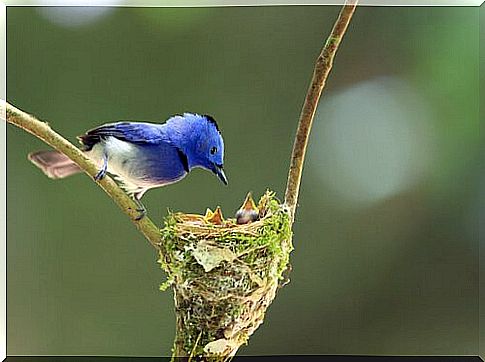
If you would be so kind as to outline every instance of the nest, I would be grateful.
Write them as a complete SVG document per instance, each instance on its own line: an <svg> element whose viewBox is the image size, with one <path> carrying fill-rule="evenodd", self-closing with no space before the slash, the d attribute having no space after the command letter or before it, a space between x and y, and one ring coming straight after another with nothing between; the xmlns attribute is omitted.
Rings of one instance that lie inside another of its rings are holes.
<svg viewBox="0 0 485 362"><path fill-rule="evenodd" d="M262 322L267 308L274 299L278 287L282 285L289 266L289 255L292 249L291 219L287 208L279 203L272 192L266 191L256 207L249 193L236 219L224 219L219 207L214 213L209 209L205 215L170 213L165 219L165 225L162 231L161 257L159 261L169 278L161 287L162 291L170 286L174 289L175 308L177 321L177 333L174 346L174 356L203 357L215 360L223 360L234 355L240 346L245 343Z"/></svg>

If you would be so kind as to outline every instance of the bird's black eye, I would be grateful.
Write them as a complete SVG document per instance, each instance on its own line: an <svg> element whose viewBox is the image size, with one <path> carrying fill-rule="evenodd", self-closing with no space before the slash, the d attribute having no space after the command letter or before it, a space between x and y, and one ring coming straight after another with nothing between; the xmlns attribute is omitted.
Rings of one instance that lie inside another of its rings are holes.
<svg viewBox="0 0 485 362"><path fill-rule="evenodd" d="M212 147L210 150L211 155L213 155L217 152L217 148L216 147Z"/></svg>

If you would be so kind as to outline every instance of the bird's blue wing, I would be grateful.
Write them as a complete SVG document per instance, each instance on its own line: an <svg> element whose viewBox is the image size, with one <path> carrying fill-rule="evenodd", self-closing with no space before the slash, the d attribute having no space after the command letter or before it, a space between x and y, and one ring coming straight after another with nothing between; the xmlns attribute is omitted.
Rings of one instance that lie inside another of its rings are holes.
<svg viewBox="0 0 485 362"><path fill-rule="evenodd" d="M84 146L86 151L91 150L94 145L110 136L128 142L140 145L155 145L164 144L175 148L185 171L189 173L189 166L187 157L181 149L173 144L169 137L165 134L163 125L159 125L148 123L122 121L103 125L94 129L89 130L84 135L77 137Z"/></svg>
<svg viewBox="0 0 485 362"><path fill-rule="evenodd" d="M169 141L167 137L163 134L162 128L158 125L148 123L136 122L115 122L117 123L106 124L88 131L83 135L78 137L81 143L89 150L96 144L102 140L111 136L127 142L138 144L156 144L163 141Z"/></svg>

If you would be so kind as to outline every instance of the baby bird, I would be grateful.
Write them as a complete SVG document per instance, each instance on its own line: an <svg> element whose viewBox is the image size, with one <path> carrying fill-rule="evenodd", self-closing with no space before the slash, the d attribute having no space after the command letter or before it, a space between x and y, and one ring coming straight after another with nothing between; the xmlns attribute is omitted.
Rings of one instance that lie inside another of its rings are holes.
<svg viewBox="0 0 485 362"><path fill-rule="evenodd" d="M89 131L78 138L83 146L83 151L99 165L99 171L94 180L101 180L108 171L138 204L143 217L146 211L140 200L147 190L177 182L184 178L192 169L197 167L212 171L226 186L228 182L223 169L224 142L216 121L211 116L187 113L170 118L162 124L127 121L105 124ZM28 158L48 176L53 179L61 179L82 171L76 164L63 154L57 151L40 151L29 154Z"/></svg>
<svg viewBox="0 0 485 362"><path fill-rule="evenodd" d="M241 207L236 213L236 224L246 224L258 220L259 216L259 211L255 204L251 194L251 192L249 192L246 197L246 198Z"/></svg>

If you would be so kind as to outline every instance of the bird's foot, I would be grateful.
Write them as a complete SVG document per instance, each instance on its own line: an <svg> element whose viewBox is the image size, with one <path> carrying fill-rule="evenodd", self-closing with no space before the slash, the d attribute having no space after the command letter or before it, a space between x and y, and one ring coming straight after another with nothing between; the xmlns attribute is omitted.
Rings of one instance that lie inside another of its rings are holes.
<svg viewBox="0 0 485 362"><path fill-rule="evenodd" d="M103 179L104 178L106 174L106 170L104 169L102 169L95 175L94 180L97 182Z"/></svg>
<svg viewBox="0 0 485 362"><path fill-rule="evenodd" d="M147 211L144 207L143 209L136 209L136 211L140 214L134 219L137 221L139 221L145 217L147 213Z"/></svg>
<svg viewBox="0 0 485 362"><path fill-rule="evenodd" d="M147 211L145 207L139 200L135 198L134 200L137 206L137 207L136 211L140 214L134 218L136 219L134 220L139 221L145 217L147 213Z"/></svg>
<svg viewBox="0 0 485 362"><path fill-rule="evenodd" d="M106 155L104 155L103 158L103 164L101 168L95 176L94 179L97 182L101 180L105 177L107 170L108 163L108 159Z"/></svg>

